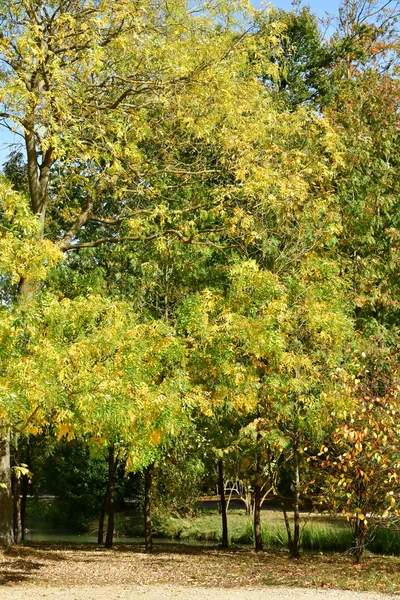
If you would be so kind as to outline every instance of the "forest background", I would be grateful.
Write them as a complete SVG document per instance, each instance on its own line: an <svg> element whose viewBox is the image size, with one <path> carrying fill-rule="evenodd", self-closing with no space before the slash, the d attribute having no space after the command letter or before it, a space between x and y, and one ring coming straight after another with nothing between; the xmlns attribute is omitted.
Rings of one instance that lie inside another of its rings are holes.
<svg viewBox="0 0 400 600"><path fill-rule="evenodd" d="M113 545L115 485L143 479L147 550L151 551L151 488L175 512L193 511L195 496L216 465L221 492L227 479L249 490L256 550L262 549L260 508L267 492L282 505L289 550L297 558L301 547L301 507L311 505L343 515L353 524L352 551L359 562L373 527L396 527L399 501L399 256L399 47L397 2L344 1L328 32L307 7L257 9L244 2L101 2L23 0L0 3L0 92L2 124L21 137L26 150L10 154L1 179L0 234L1 303L0 318L0 391L1 437L0 539L5 546L22 540L29 479L39 492L59 456L67 471L75 458L86 466L75 470L74 490L84 483L100 511L99 540L107 511L106 547ZM225 502L222 496L223 546L228 544Z"/></svg>

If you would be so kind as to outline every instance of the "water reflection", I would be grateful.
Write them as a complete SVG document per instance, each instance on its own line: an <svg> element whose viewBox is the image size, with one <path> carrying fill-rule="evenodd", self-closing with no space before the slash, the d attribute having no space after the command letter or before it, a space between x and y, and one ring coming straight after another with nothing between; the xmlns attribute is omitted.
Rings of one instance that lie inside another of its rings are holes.
<svg viewBox="0 0 400 600"><path fill-rule="evenodd" d="M25 532L25 542L64 542L81 544L84 543L93 543L97 544L97 536L84 534L75 534L67 531L59 530L30 529ZM202 541L187 539L183 540L179 540L164 538L158 538L156 537L152 540L157 544L166 544L198 546L215 546L217 543L210 541ZM128 544L132 543L137 544L144 544L145 539L141 537L114 537L114 543Z"/></svg>

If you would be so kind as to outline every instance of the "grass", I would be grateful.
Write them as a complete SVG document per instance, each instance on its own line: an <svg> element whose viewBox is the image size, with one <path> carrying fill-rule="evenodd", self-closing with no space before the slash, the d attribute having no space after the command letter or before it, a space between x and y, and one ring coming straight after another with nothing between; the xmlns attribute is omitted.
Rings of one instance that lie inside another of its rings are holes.
<svg viewBox="0 0 400 600"><path fill-rule="evenodd" d="M342 518L337 519L311 515L304 525L302 537L303 549L318 551L345 551L351 547L352 539L352 533L348 523ZM155 535L175 539L220 542L222 538L221 519L220 515L215 513L204 513L192 518L163 517L155 526ZM281 512L268 510L262 513L262 533L264 546L268 550L284 549L287 545L287 536ZM240 511L233 511L228 517L228 523L229 539L232 544L243 545L252 545L254 541L253 523L252 518L247 516Z"/></svg>
<svg viewBox="0 0 400 600"><path fill-rule="evenodd" d="M344 518L312 514L303 522L301 543L303 550L315 552L347 552L351 550L353 543L353 534L352 527ZM204 512L193 518L181 518L165 516L156 520L154 530L156 536L173 539L203 541L219 543L222 539L221 518L219 514ZM264 548L268 551L283 550L287 548L287 536L281 512L269 510L262 513L262 533ZM377 554L400 556L400 532L396 530L383 528L378 528L370 532L366 550L372 553ZM231 544L241 546L254 545L253 520L241 511L233 511L228 516L228 524L229 540ZM142 531L141 524L137 525L135 530L137 535Z"/></svg>

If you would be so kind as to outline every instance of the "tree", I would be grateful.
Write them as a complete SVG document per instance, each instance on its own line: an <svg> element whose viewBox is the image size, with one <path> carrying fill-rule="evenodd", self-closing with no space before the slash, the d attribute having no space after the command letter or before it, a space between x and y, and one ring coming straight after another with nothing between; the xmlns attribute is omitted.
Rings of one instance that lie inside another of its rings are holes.
<svg viewBox="0 0 400 600"><path fill-rule="evenodd" d="M122 238L145 239L150 233L139 221L147 222L164 191L167 181L155 183L155 173L170 173L179 182L195 181L205 171L210 173L215 169L196 152L196 146L209 137L220 119L219 110L231 110L228 97L223 101L219 88L224 79L233 94L237 84L231 76L242 60L234 50L240 41L233 33L235 6L225 5L222 17L210 3L207 11L186 10L179 1L166 7L160 4L147 11L144 6L131 3L100 4L60 2L51 7L36 2L32 5L16 3L3 9L1 55L4 75L1 96L4 107L2 116L6 125L15 128L25 141L31 212L39 217L43 237L45 213L49 212L48 233L64 251L69 249L75 237L89 221L109 226L108 243L115 243L115 228L133 218ZM178 126L173 137L175 146L186 129L192 133L192 157L187 155L185 162L179 161L171 143L171 131L164 137L173 120ZM214 100L214 111L201 114L208 97ZM51 181L58 164L58 184L54 187ZM72 189L81 191L80 197L71 198ZM90 244L105 243L91 237ZM167 227L171 235L178 235L171 227ZM104 212L106 197L109 204Z"/></svg>
<svg viewBox="0 0 400 600"><path fill-rule="evenodd" d="M396 435L394 425L390 421L388 406L396 410L397 402L393 387L397 372L398 338L398 280L396 272L398 242L398 113L399 91L395 72L398 62L398 32L396 28L399 4L345 2L340 10L338 35L347 40L347 51L340 66L343 75L335 99L327 113L344 142L345 160L336 184L342 234L338 238L337 250L343 276L350 280L349 292L361 349L368 354L359 360L364 367L356 367L354 377L362 382L354 385L353 398L348 399L348 406L339 413L339 422L332 438L340 450L335 449L330 440L326 440L331 487L327 488L333 498L334 506L340 506L354 523L354 552L357 562L361 560L367 537L366 512L379 515L389 503L385 488L393 478L386 470L384 456L388 453L395 469L397 462L395 448L388 446L379 432L387 430L389 438ZM376 468L376 462L381 460L383 469Z"/></svg>
<svg viewBox="0 0 400 600"><path fill-rule="evenodd" d="M397 88L390 71L377 75L375 56L395 56L395 45L378 46L389 30L348 2L350 30L343 26L331 46L325 48L312 15L306 10L264 18L257 14L253 30L253 12L230 3L188 8L181 0L149 6L130 2L59 2L48 5L23 1L0 7L2 34L0 40L2 120L24 138L27 164L16 155L9 159L2 184L0 275L5 282L1 309L2 391L0 408L4 431L12 427L32 433L53 422L61 438L77 436L103 448L109 456L109 528L107 544L112 544L112 491L117 451L126 458L128 470L147 470L162 455L188 406L216 420L233 415L238 425L254 429L249 451L255 461L256 531L260 543L259 510L263 456L271 455L270 465L280 464L277 455L291 472L295 518L293 535L286 517L291 554L299 554L302 448L322 433L317 417L337 400L337 365L346 362L345 353L352 328L347 299L351 280L358 326L364 317L372 324L367 298L370 288L358 278L358 262L363 261L363 279L370 271L384 289L394 279L393 252L384 235L397 227L391 187L395 188L396 160L391 154L397 136ZM371 220L364 200L373 180L384 199ZM377 267L362 238L376 227L379 231L376 247L383 262ZM391 328L396 315L391 294L385 294L385 313L376 320ZM371 128L379 143L376 148L353 130L359 121ZM379 106L379 92L390 81L390 111ZM360 107L349 98L354 87L369 100ZM336 95L331 109L319 113L329 95ZM381 131L387 119L389 142ZM341 105L350 108L343 117L338 114ZM223 451L224 440L214 445Z"/></svg>
<svg viewBox="0 0 400 600"><path fill-rule="evenodd" d="M64 339L66 351L59 364L58 381L64 397L64 408L59 417L60 436L83 436L95 445L108 449L108 477L107 500L108 523L106 547L112 547L113 531L113 502L116 465L123 457L127 472L136 472L153 464L159 453L161 444L170 436L177 435L185 417L182 404L186 390L183 349L173 330L161 322L135 323L136 315L125 305L111 305L103 299L93 299L88 314L85 305L87 301L77 300L71 303L70 309L86 321L86 328L82 331L68 330L74 319L66 315L63 323L60 308L56 320L58 328L54 342ZM107 316L102 327L97 319ZM72 334L73 338L68 343L67 336Z"/></svg>
<svg viewBox="0 0 400 600"><path fill-rule="evenodd" d="M399 483L398 412L399 408L398 395L398 380L397 357L389 345L381 344L378 351L376 341L372 339L364 352L357 356L345 385L348 400L343 408L334 410L331 416L333 430L330 436L325 439L318 456L314 458L324 474L323 487L324 499L335 513L341 511L354 526L354 541L352 550L356 562L360 563L368 541L368 535L373 536L376 526L389 526L397 517L399 513L398 505L400 492Z"/></svg>
<svg viewBox="0 0 400 600"><path fill-rule="evenodd" d="M397 200L398 162L398 123L397 110L399 98L398 84L389 73L381 75L371 68L344 85L339 96L331 118L335 120L338 132L342 136L346 149L346 161L337 183L337 193L340 204L342 235L339 240L338 250L341 256L342 270L352 279L352 294L355 314L360 328L372 318L388 327L396 320L397 283L393 269L396 259L398 220Z"/></svg>
<svg viewBox="0 0 400 600"><path fill-rule="evenodd" d="M261 37L272 27L281 29L278 47L272 49L272 55L268 55L268 49L266 63L273 61L277 68L272 74L268 67L262 77L265 85L272 88L278 99L281 103L294 111L300 104L307 104L320 109L331 101L335 93L335 67L340 59L341 53L341 45L332 40L329 44L324 38L316 15L312 13L309 7L305 6L291 11L286 11L279 9L260 16L258 23L259 30L257 34Z"/></svg>
<svg viewBox="0 0 400 600"><path fill-rule="evenodd" d="M9 311L13 296L13 286L18 282L20 273L35 281L41 281L46 276L47 268L43 265L50 267L58 261L59 254L52 244L45 241L37 243L36 236L39 226L30 213L26 200L22 195L10 189L4 178L0 181L1 197L0 269L6 292L2 297L2 303L0 313L0 354L2 359L0 377L0 411L2 422L1 460L2 464L0 493L2 510L0 518L0 544L9 545L12 541L12 507L11 500L9 438L11 426L16 426L21 430L30 423L37 409L24 401L15 402L13 373L16 366L15 359L26 346L30 328L29 318L24 322L24 310L19 311L14 315ZM18 368L21 372L21 363Z"/></svg>
<svg viewBox="0 0 400 600"><path fill-rule="evenodd" d="M237 170L240 160L230 151L231 132L243 135L249 107L256 105L251 93L260 88L255 77L240 77L246 59L240 45L245 31L237 20L237 5L224 5L222 15L212 4L198 13L195 6L189 12L181 2L154 5L150 11L147 6L131 2L97 3L61 2L53 4L18 2L0 6L1 24L0 56L2 75L0 97L2 123L21 136L25 144L28 189L25 197L17 195L3 183L6 202L2 221L2 265L11 285L18 286L20 313L30 317L34 304L30 304L49 269L68 250L150 240L170 236L190 245L197 236L202 243L214 243L203 238L221 227L212 220L221 210L223 195L204 185L222 171L224 183ZM43 352L33 357L25 350L22 329L17 344L38 378L18 404L18 417L29 422L29 413L24 414L23 407L39 414L39 409L31 404L34 393L45 382L38 368L55 368L57 352L46 362ZM26 186L20 161L14 157L6 170L16 189ZM10 198L30 227L20 227L20 237L7 233L9 219L18 227L18 216L7 208ZM18 297L14 286L10 301ZM203 189L207 190L205 197L195 193ZM185 215L201 217L195 222ZM177 188L190 191L177 195ZM4 396L10 401L11 391Z"/></svg>
<svg viewBox="0 0 400 600"><path fill-rule="evenodd" d="M341 362L346 342L352 330L350 321L347 316L342 294L344 290L337 273L337 266L325 263L314 257L303 262L298 273L280 279L277 275L262 269L253 261L239 263L230 269L231 281L224 296L207 292L186 300L180 316L192 348L190 371L205 411L214 412L226 404L229 409L251 417L254 436L252 443L256 467L253 473L257 495L256 533L259 529L259 513L261 484L262 444L266 444L264 457L270 451L270 465L282 457L291 474L295 518L294 533L291 532L284 507L290 553L295 557L299 556L300 540L300 497L306 486L300 479L304 448L323 435L321 424L321 414L336 403L339 394L334 375L334 368ZM273 489L278 494L275 476L270 476Z"/></svg>
<svg viewBox="0 0 400 600"><path fill-rule="evenodd" d="M187 419L186 428L182 428L178 437L173 438L168 446L163 448L161 455L158 459L155 475L155 500L157 509L164 514L168 512L175 516L184 517L193 517L196 512L196 507L202 491L202 484L208 471L205 458L207 454L206 444L207 440L200 434L193 419ZM199 454L199 447L203 452Z"/></svg>

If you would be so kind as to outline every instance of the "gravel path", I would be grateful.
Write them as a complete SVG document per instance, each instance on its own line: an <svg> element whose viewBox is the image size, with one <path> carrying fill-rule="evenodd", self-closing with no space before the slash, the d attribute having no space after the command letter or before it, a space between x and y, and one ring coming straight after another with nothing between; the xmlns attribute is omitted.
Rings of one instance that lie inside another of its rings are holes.
<svg viewBox="0 0 400 600"><path fill-rule="evenodd" d="M399 597L388 595L327 589L308 589L277 587L263 588L234 588L230 589L212 588L183 587L168 585L146 586L105 586L97 587L79 586L58 588L38 586L6 586L0 587L0 600L62 600L389 600Z"/></svg>

